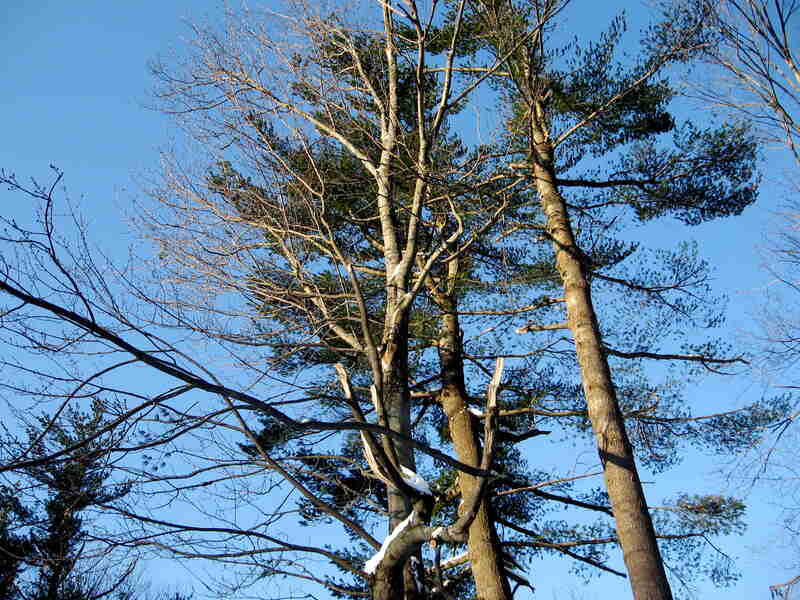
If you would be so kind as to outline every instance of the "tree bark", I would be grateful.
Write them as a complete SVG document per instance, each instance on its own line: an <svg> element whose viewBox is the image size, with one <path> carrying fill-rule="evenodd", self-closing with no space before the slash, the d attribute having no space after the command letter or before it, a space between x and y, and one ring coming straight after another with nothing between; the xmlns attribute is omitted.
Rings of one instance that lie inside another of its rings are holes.
<svg viewBox="0 0 800 600"><path fill-rule="evenodd" d="M468 411L466 390L464 380L459 323L454 300L440 294L436 299L437 304L443 312L441 331L438 347L441 364L442 390L439 400L448 418L452 441L458 460L477 467L481 464L481 450L472 416ZM493 519L490 502L484 498L468 531L468 550L478 600L511 600L512 594L504 569L501 550ZM462 472L457 477L462 500L465 504L478 491L479 483L477 478Z"/></svg>
<svg viewBox="0 0 800 600"><path fill-rule="evenodd" d="M532 105L530 162L555 254L556 264L562 279L567 310L567 324L573 336L588 412L604 472L604 477L614 516L618 535L635 600L671 600L672 596L636 466L633 452L619 406L607 359L603 349L600 331L591 296L591 291L582 252L576 243L565 201L558 189L554 172L553 149L548 137L541 105L536 102Z"/></svg>
<svg viewBox="0 0 800 600"><path fill-rule="evenodd" d="M397 324L391 339L395 341L390 368L382 372L387 423L388 427L407 436L411 436L410 403L410 394L408 384L408 317L405 313ZM394 596L384 596L406 600L416 600L421 597L416 582L411 561L407 561L397 567L388 580L379 585L389 586L380 593L390 593ZM401 491L389 486L387 490L389 518L389 533L411 513L412 508L411 499L405 496ZM399 464L415 471L413 448L406 443L384 437L384 449L389 457L396 457Z"/></svg>

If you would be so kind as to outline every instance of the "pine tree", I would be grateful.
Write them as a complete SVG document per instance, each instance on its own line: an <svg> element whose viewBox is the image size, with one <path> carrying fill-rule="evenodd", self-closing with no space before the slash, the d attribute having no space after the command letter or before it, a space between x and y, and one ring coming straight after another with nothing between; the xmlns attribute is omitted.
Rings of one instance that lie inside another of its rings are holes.
<svg viewBox="0 0 800 600"><path fill-rule="evenodd" d="M475 2L475 15L486 31L494 54L507 56L508 88L514 117L509 124L525 169L537 191L543 213L541 223L545 236L551 241L558 271L563 284L566 321L560 326L572 333L588 413L596 441L618 534L635 598L672 598L647 503L642 490L622 408L621 395L612 378L609 356L697 361L707 364L734 362L714 356L712 345L693 355L661 355L652 349L613 350L603 342L603 315L597 313L591 292L606 283L618 284L618 293L637 292L641 302L663 302L667 288L655 281L638 282L636 277L611 277L607 273L628 259L638 249L608 236L616 221L625 219L624 209L632 211L635 223L670 215L690 225L739 213L756 198L755 144L746 129L728 126L699 132L691 123L679 129L666 107L673 93L661 74L673 62L685 61L703 45L703 15L654 26L644 44L645 54L630 66L613 62L614 52L625 26L619 18L598 43L576 51L566 70L558 64L561 54L551 49L546 22L566 6L566 2L533 1L513 6L491 2ZM611 159L616 165L605 170L589 165L587 176L574 173L587 170L586 157ZM692 263L677 252L672 264L683 271ZM661 140L666 132L675 132L672 150ZM611 255L596 261L597 248ZM589 228L576 234L576 223ZM578 190L578 198L566 190ZM675 314L685 307L673 306Z"/></svg>
<svg viewBox="0 0 800 600"><path fill-rule="evenodd" d="M29 510L19 501L14 489L4 485L0 487L0 600L11 600L18 597L17 580L25 560L32 553L32 545L29 539L22 531L24 526L30 522L31 516Z"/></svg>
<svg viewBox="0 0 800 600"><path fill-rule="evenodd" d="M103 408L97 403L90 415L68 408L58 420L42 415L35 425L28 427L26 441L6 441L8 446L30 451L31 457L38 457L80 446L59 459L28 467L15 474L20 486L33 491L31 501L25 505L7 488L3 488L4 511L3 530L3 590L8 598L35 598L41 600L84 600L98 594L104 586L110 590L119 584L110 572L104 577L87 578L78 564L86 547L88 530L84 516L87 510L124 497L131 489L126 485L108 485L110 471L106 464L110 441L106 435L87 442L103 424ZM131 574L125 571L123 578Z"/></svg>

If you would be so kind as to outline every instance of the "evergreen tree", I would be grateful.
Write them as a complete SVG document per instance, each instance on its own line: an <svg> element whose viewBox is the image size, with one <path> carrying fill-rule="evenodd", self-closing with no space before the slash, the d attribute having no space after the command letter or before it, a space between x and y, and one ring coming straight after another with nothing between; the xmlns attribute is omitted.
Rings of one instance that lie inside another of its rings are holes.
<svg viewBox="0 0 800 600"><path fill-rule="evenodd" d="M670 289L688 291L694 262L679 250L669 257L676 283L665 283L664 270L609 276L609 271L620 271L639 248L608 235L627 221L625 209L633 213L633 223L671 215L689 225L739 213L756 198L755 144L746 129L727 126L702 132L690 124L678 128L666 105L674 95L662 73L673 63L686 61L705 44L703 14L657 25L646 35L644 55L629 65L614 62L615 49L624 30L624 21L617 19L602 39L564 60L564 54L551 44L547 21L566 7L567 2L533 1L516 4L475 2L475 18L484 26L492 53L507 57L511 147L525 160L517 167L526 170L537 192L543 213L537 223L551 243L562 286L567 318L559 325L572 334L589 418L595 437L619 539L635 598L672 598L647 503L642 490L624 415L624 387L613 382L609 356L631 359L645 358L718 364L736 362L716 355L714 345L704 345L693 353L659 354L650 342L644 348L612 349L604 340L603 325L610 317L597 311L591 292L610 283L618 287L613 293L636 298L641 306L664 304L673 311L673 320L694 319L706 307L669 302L665 297ZM607 337L636 342L636 326L615 322L607 327ZM663 133L674 132L672 149L663 140ZM611 168L596 168L599 158L610 162ZM757 423L764 413L760 406L754 413Z"/></svg>
<svg viewBox="0 0 800 600"><path fill-rule="evenodd" d="M95 436L104 423L102 406L96 403L91 414L83 414L69 407L60 418L39 417L36 424L28 428L26 441L6 441L7 446L29 451L31 457L40 457L77 447L59 459L30 466L15 474L19 485L30 491L31 499L26 505L7 487L3 487L3 592L7 598L34 598L38 600L86 600L101 592L103 587L113 590L119 583L110 571L105 577L87 577L78 564L86 548L88 531L84 516L87 510L124 497L129 491L128 485L108 485L111 473L107 465L110 440L107 436ZM121 577L126 578L130 573L126 571Z"/></svg>
<svg viewBox="0 0 800 600"><path fill-rule="evenodd" d="M22 531L24 526L30 522L31 514L19 500L13 488L3 485L0 489L0 599L5 600L11 600L18 597L17 584L18 577L24 566L25 559L32 553L32 543Z"/></svg>

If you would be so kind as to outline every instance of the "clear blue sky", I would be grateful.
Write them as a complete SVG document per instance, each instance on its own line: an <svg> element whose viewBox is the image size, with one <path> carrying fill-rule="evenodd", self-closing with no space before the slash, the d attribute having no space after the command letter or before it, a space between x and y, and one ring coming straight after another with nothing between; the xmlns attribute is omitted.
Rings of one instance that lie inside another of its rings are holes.
<svg viewBox="0 0 800 600"><path fill-rule="evenodd" d="M49 177L48 164L54 164L64 171L69 192L92 223L92 236L109 253L124 253L129 240L122 216L130 199L140 193L133 182L137 174L158 168L158 150L170 142L169 120L143 107L152 83L145 68L148 60L182 46L182 39L189 34L184 20L200 21L221 14L225 4L217 0L186 0L110 2L106 0L38 0L30 2L8 0L1 2L0 71L5 92L0 98L0 167L21 176ZM769 172L761 204L748 210L742 217L690 230L664 223L652 234L663 246L676 239L698 239L704 255L716 266L717 288L731 297L730 332L743 331L749 326L750 315L758 310L761 291L768 280L755 250L770 223L770 211L778 207L781 197L779 173ZM775 510L768 504L769 490L759 487L749 496L751 529L745 538L725 540L724 549L739 557L743 578L735 588L719 590L703 586L698 597L748 599L768 596L767 585L784 581L792 574L781 569L784 560L773 542ZM627 584L603 579L585 588L535 564L530 571L538 589L537 599L567 597L573 589L578 599L628 597ZM740 492L711 470L716 466L709 461L694 460L669 475L662 483L667 491L654 493L654 501L699 478L707 479L714 492ZM703 387L695 396L713 411L761 393L758 383L728 380ZM0 197L5 209L22 210L5 204L22 200L4 192ZM599 19L589 9L584 27ZM162 573L166 581L173 574ZM589 8L595 2L582 2Z"/></svg>

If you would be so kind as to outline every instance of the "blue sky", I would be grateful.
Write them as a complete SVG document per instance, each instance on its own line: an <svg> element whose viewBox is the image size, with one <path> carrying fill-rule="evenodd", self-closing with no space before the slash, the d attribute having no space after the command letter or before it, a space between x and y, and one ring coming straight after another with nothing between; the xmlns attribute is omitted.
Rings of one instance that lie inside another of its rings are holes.
<svg viewBox="0 0 800 600"><path fill-rule="evenodd" d="M89 221L93 241L111 255L124 256L128 243L134 241L123 218L132 198L140 194L137 184L141 174L158 169L159 149L168 145L175 133L166 117L145 108L152 83L146 67L148 60L181 48L183 38L190 36L185 20L200 21L222 14L224 3L216 0L186 0L119 2L80 0L72 2L38 0L34 2L0 2L2 76L6 93L0 97L0 122L4 141L0 146L0 167L21 177L49 178L48 165L53 163L65 172L65 185ZM747 210L742 217L687 230L675 224L661 223L652 232L657 245L668 245L675 239L698 239L702 254L715 265L716 288L730 297L729 332L746 334L769 279L756 250L773 219L770 212L778 208L785 195L781 188L784 165L779 153L768 153L770 164L760 205ZM743 539L727 539L724 548L741 559L742 581L730 590L701 587L700 598L750 598L767 596L767 586L788 579L793 573L781 569L784 559L774 543L776 510L769 504L770 489L762 486L749 493L751 529ZM537 598L567 597L571 590L584 599L626 597L626 584L604 579L585 587L533 566L531 573L539 591ZM715 491L737 493L745 489L742 481L723 477L715 468L727 472L724 464L694 460L671 473L659 484L677 490L688 481L704 478ZM730 378L701 387L694 394L711 408L724 407L761 393L760 381ZM2 193L3 210L25 211L20 197ZM154 571L154 576L169 580L175 572ZM600 18L588 11L584 27Z"/></svg>

